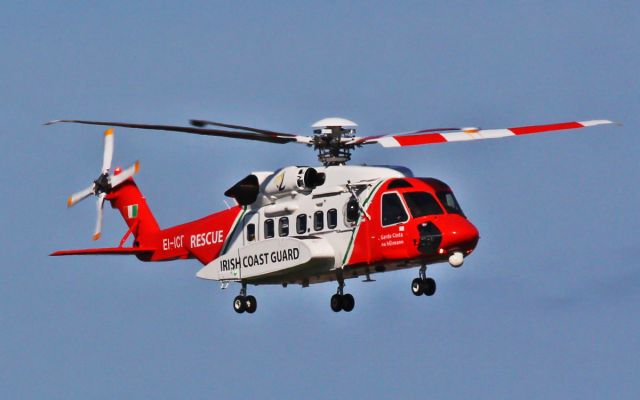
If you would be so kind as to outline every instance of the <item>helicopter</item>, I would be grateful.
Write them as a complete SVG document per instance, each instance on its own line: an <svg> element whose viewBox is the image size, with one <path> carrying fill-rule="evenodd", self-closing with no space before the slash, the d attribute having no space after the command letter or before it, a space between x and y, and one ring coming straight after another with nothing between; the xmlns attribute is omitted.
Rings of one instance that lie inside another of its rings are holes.
<svg viewBox="0 0 640 400"><path fill-rule="evenodd" d="M191 126L156 125L84 120L54 120L45 124L71 123L106 126L102 168L98 177L86 188L68 197L68 208L91 196L96 196L97 220L92 240L98 240L101 236L104 202L119 211L128 228L116 247L56 251L50 256L85 255L132 255L145 262L195 259L203 265L196 277L220 282L223 289L231 283L240 283L240 291L233 301L233 310L238 313L254 313L257 309L257 299L248 293L248 285L308 285L336 281L337 289L330 299L330 308L335 312L351 312L355 306L354 296L345 292L345 280L363 277L365 282L373 282L372 274L418 267L418 275L411 283L410 289L414 296L432 296L436 291L436 281L427 275L427 266L444 262L458 269L475 249L480 238L478 230L464 213L449 185L435 178L417 177L407 167L347 165L354 150L373 143L387 148L500 138L583 128L614 123L608 120L595 120L497 129L463 128L441 128L383 135L361 136L356 135L357 124L345 118L331 117L313 123L313 136L289 133L205 120L190 120ZM300 144L316 150L320 166L286 166L276 170L252 172L225 191L224 195L235 200L234 206L193 221L162 229L133 178L140 169L139 161L125 169L111 167L114 145L114 127L156 130L284 144ZM132 245L125 245L132 236Z"/></svg>

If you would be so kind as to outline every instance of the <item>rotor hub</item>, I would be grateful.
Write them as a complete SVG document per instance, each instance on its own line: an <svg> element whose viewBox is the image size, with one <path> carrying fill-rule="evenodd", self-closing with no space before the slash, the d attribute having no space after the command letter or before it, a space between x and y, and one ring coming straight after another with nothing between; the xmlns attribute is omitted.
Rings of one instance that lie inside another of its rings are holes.
<svg viewBox="0 0 640 400"><path fill-rule="evenodd" d="M107 173L104 173L99 176L94 182L95 186L95 193L96 195L100 193L108 193L113 189L111 184L109 180L109 177Z"/></svg>
<svg viewBox="0 0 640 400"><path fill-rule="evenodd" d="M322 119L313 124L314 132L313 143L314 149L318 150L318 160L326 166L337 165L343 165L351 159L351 151L355 146L347 143L355 137L357 124L354 122L343 118L335 117Z"/></svg>

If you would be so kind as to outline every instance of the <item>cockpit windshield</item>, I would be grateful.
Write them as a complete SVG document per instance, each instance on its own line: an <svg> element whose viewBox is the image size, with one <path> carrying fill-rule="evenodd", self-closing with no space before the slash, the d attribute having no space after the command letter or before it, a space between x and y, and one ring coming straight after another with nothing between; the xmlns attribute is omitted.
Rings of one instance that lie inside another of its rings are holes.
<svg viewBox="0 0 640 400"><path fill-rule="evenodd" d="M437 196L440 201L444 206L448 213L463 215L464 217L464 214L459 205L453 193L449 192L437 192Z"/></svg>
<svg viewBox="0 0 640 400"><path fill-rule="evenodd" d="M428 215L436 215L443 214L443 211L440 206L432 195L426 192L408 192L403 195L413 217L416 218Z"/></svg>

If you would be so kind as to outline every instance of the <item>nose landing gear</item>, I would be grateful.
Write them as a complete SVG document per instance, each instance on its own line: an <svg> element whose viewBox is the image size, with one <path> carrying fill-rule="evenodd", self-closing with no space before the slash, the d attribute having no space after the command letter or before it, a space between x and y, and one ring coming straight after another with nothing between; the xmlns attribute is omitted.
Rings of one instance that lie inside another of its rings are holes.
<svg viewBox="0 0 640 400"><path fill-rule="evenodd" d="M234 298L233 307L235 312L239 313L244 313L245 311L248 313L254 313L257 308L257 301L255 297L251 295L246 296L247 288L246 290L247 284L243 282L241 290L239 295Z"/></svg>
<svg viewBox="0 0 640 400"><path fill-rule="evenodd" d="M419 277L414 279L411 285L411 289L412 293L416 296L426 295L427 296L432 296L436 291L436 283L434 279L426 276L426 265L423 265L419 271Z"/></svg>
<svg viewBox="0 0 640 400"><path fill-rule="evenodd" d="M334 312L344 311L346 312L350 312L354 309L355 305L355 300L353 296L349 293L345 294L343 293L345 284L341 271L337 274L337 278L339 285L337 291L331 298L330 304L331 308Z"/></svg>

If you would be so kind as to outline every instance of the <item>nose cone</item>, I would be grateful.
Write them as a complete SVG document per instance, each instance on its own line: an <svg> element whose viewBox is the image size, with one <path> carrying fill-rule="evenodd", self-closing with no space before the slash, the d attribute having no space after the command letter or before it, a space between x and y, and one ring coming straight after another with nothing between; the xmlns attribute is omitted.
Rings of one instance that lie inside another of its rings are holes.
<svg viewBox="0 0 640 400"><path fill-rule="evenodd" d="M476 246L479 239L479 233L476 227L467 219L459 215L449 215L446 221L442 224L443 236L441 247L449 252L456 250L468 254L475 249Z"/></svg>

